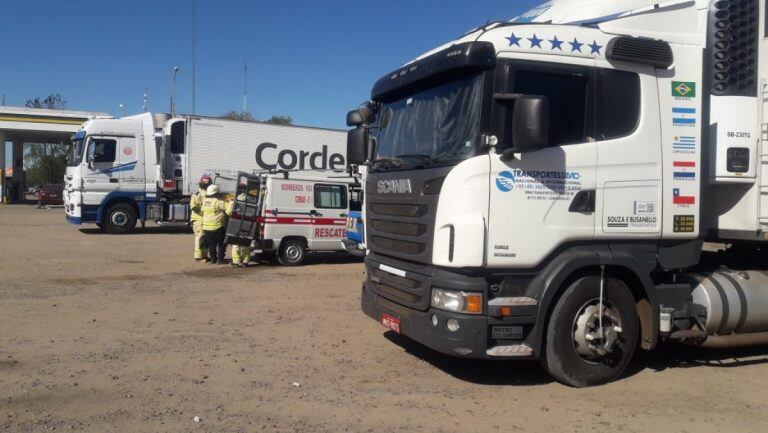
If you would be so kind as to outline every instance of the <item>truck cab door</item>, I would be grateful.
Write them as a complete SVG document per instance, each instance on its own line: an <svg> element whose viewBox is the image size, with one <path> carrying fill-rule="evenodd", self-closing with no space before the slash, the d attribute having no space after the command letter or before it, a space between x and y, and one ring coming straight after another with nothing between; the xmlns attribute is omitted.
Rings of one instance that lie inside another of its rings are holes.
<svg viewBox="0 0 768 433"><path fill-rule="evenodd" d="M662 147L659 105L659 90L654 70L651 66L627 65L625 70L602 68L597 70L596 117L598 148L596 238L660 238L662 229ZM683 173L681 183L694 180Z"/></svg>
<svg viewBox="0 0 768 433"><path fill-rule="evenodd" d="M538 265L559 246L570 242L594 239L595 232L595 203L597 147L594 138L594 108L595 74L593 62L585 61L583 66L538 62L515 61L502 70L506 83L501 92L545 96L549 101L549 146L543 149L506 158L494 153L490 159L490 192L487 267L514 268L530 268ZM498 102L495 111L503 113L500 140L511 140L511 123L513 108L507 104L506 109L498 110Z"/></svg>
<svg viewBox="0 0 768 433"><path fill-rule="evenodd" d="M86 157L86 163L84 167L83 174L84 194L83 203L98 204L112 191L119 189L119 172L116 171L118 168L117 148L118 138L114 137L108 137L94 136L88 138Z"/></svg>
<svg viewBox="0 0 768 433"><path fill-rule="evenodd" d="M117 162L114 170L119 179L119 189L123 191L143 192L145 179L144 164L139 160L140 154L135 136L129 137L118 137L118 143Z"/></svg>

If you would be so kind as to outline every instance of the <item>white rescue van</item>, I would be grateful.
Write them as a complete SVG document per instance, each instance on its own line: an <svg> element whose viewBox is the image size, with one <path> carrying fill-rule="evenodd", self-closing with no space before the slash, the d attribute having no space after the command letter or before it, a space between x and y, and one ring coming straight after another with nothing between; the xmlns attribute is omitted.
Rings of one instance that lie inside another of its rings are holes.
<svg viewBox="0 0 768 433"><path fill-rule="evenodd" d="M296 266L302 264L308 252L328 251L343 251L342 241L346 236L346 220L350 211L360 211L362 204L357 198L362 187L357 177L349 177L346 173L332 172L287 172L283 173L262 175L263 195L261 214L262 223L259 238L255 241L256 247L266 254L275 256L281 265Z"/></svg>

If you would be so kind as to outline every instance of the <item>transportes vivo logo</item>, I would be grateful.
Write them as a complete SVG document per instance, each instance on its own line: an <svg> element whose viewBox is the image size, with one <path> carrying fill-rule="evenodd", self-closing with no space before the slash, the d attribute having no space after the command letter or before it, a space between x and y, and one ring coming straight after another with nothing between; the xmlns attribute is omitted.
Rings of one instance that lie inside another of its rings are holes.
<svg viewBox="0 0 768 433"><path fill-rule="evenodd" d="M515 178L514 174L508 171L504 171L499 174L496 180L496 185L498 189L502 192L509 192L513 190L515 185Z"/></svg>
<svg viewBox="0 0 768 433"><path fill-rule="evenodd" d="M581 189L581 173L577 172L568 172L558 171L514 169L510 171L503 171L499 173L496 179L496 186L502 192L510 192L517 188L523 190L530 192L534 190L548 191L547 194L552 194L556 195Z"/></svg>

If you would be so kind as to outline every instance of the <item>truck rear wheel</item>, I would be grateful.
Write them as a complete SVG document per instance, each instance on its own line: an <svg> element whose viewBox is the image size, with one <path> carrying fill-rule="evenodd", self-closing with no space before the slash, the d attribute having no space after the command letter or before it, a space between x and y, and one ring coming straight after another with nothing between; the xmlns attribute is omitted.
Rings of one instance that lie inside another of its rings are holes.
<svg viewBox="0 0 768 433"><path fill-rule="evenodd" d="M278 255L278 262L284 266L300 266L304 262L306 254L306 246L301 240L293 239L282 241Z"/></svg>
<svg viewBox="0 0 768 433"><path fill-rule="evenodd" d="M110 234L127 234L133 231L137 222L137 216L133 207L126 203L118 203L108 208L108 209L104 217L103 227L106 232Z"/></svg>
<svg viewBox="0 0 768 433"><path fill-rule="evenodd" d="M546 370L559 382L575 387L584 387L604 384L615 380L625 371L631 360L637 346L639 335L639 322L632 293L623 281L606 277L603 297L602 322L600 318L600 277L588 276L579 279L566 290L556 304L550 316L547 328L545 351L542 361Z"/></svg>

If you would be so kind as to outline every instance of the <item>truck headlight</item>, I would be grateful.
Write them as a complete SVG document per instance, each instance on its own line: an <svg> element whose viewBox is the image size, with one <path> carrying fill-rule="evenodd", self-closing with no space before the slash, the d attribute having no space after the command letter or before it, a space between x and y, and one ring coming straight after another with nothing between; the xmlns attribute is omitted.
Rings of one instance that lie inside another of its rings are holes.
<svg viewBox="0 0 768 433"><path fill-rule="evenodd" d="M432 288L431 307L447 311L469 314L481 314L482 310L483 298L482 294L469 292L456 291L434 288Z"/></svg>

